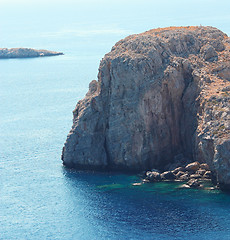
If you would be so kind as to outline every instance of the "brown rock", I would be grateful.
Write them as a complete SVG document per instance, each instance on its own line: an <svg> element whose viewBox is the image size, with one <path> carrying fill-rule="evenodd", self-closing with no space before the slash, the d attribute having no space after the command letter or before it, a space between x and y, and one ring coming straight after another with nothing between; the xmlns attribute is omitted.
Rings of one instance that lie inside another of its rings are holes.
<svg viewBox="0 0 230 240"><path fill-rule="evenodd" d="M201 163L203 164L200 164L200 169L206 170L206 171L210 170L209 165L205 163Z"/></svg>
<svg viewBox="0 0 230 240"><path fill-rule="evenodd" d="M194 162L189 164L184 168L188 171L190 171L194 172L198 170L200 165L200 163L198 162Z"/></svg>
<svg viewBox="0 0 230 240"><path fill-rule="evenodd" d="M205 169L198 169L196 172L196 174L200 174L198 175L203 176L206 171Z"/></svg>

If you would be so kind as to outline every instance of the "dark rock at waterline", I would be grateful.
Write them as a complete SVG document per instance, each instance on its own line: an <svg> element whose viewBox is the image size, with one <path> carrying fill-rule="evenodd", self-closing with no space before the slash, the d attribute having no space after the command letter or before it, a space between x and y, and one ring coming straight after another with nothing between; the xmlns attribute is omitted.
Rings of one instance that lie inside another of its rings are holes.
<svg viewBox="0 0 230 240"><path fill-rule="evenodd" d="M201 186L199 185L201 185L197 179L192 179L194 178L190 179L187 183L188 186L192 188L197 188Z"/></svg>
<svg viewBox="0 0 230 240"><path fill-rule="evenodd" d="M165 171L167 172L163 172L160 176L161 176L161 179L166 180L172 180L176 179L176 178L175 174L171 171Z"/></svg>
<svg viewBox="0 0 230 240"><path fill-rule="evenodd" d="M218 183L230 186L230 176L229 172L230 156L229 94L228 90L230 75L230 42L228 36L216 28L210 27L170 27L172 28L156 29L140 34L132 35L118 42L102 60L99 68L98 81L91 82L89 91L84 99L79 101L73 113L74 117L73 124L63 149L62 159L65 166L84 166L83 168L93 168L145 170L155 168L163 170L171 170L168 166L179 166L175 156L184 156L180 158L181 163L190 160L208 164ZM188 171L194 174L198 169L197 167Z"/></svg>
<svg viewBox="0 0 230 240"><path fill-rule="evenodd" d="M179 177L178 179L182 181L186 181L189 180L189 176L190 178L189 174L186 173L180 176Z"/></svg>
<svg viewBox="0 0 230 240"><path fill-rule="evenodd" d="M152 172L153 171L150 171L146 172L146 179L153 182L158 181L162 180L161 179L161 176L159 172L154 171Z"/></svg>
<svg viewBox="0 0 230 240"><path fill-rule="evenodd" d="M63 55L63 53L62 52L58 52L45 50L39 50L28 48L9 48L11 49L5 48L0 48L0 59L13 58L26 58L41 57L50 56Z"/></svg>
<svg viewBox="0 0 230 240"><path fill-rule="evenodd" d="M212 172L210 171L206 171L203 176L205 178L211 178L212 176Z"/></svg>

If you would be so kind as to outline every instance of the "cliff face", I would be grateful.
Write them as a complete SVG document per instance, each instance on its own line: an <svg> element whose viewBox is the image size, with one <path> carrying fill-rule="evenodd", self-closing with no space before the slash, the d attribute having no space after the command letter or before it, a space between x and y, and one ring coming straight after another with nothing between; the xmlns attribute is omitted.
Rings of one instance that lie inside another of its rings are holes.
<svg viewBox="0 0 230 240"><path fill-rule="evenodd" d="M37 57L52 56L59 55L63 55L63 53L59 52L44 50L39 50L28 48L10 48L12 49L4 48L0 48L0 58L26 58Z"/></svg>
<svg viewBox="0 0 230 240"><path fill-rule="evenodd" d="M216 175L218 182L226 187L230 186L230 121L229 117L230 95L230 39L221 31L212 27L171 27L169 28L151 30L137 35L132 35L118 42L102 60L99 68L98 81L94 80L90 83L88 92L83 100L79 101L73 113L74 115L73 124L63 149L62 158L64 164L68 166L83 169L111 169L134 170L145 170L153 168L164 169L177 162L187 162L197 160L201 162L207 162Z"/></svg>

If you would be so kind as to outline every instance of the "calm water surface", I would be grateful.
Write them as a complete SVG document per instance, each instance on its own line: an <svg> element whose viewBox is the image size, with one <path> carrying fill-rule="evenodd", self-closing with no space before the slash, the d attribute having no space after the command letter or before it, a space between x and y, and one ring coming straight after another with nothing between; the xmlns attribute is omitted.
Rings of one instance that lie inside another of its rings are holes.
<svg viewBox="0 0 230 240"><path fill-rule="evenodd" d="M27 239L31 240L42 239L154 239L230 239L230 195L215 191L179 190L177 184L163 183L132 186L132 183L140 181L137 176L107 173L78 172L69 170L62 167L60 158L62 147L72 123L72 112L76 103L87 92L88 84L92 79L96 79L99 62L105 53L109 51L114 43L127 35L144 31L152 28L174 25L214 25L229 34L229 9L230 5L228 1L113 1L62 1L23 1L1 0L0 5L1 9L0 20L0 47L29 47L50 49L64 52L65 56L31 59L20 59L0 60L0 206L0 240Z"/></svg>

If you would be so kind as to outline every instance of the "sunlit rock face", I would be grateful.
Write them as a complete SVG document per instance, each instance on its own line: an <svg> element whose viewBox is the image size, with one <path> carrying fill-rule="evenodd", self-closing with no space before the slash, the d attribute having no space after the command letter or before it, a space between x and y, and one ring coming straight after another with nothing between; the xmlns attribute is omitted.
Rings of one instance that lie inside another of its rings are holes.
<svg viewBox="0 0 230 240"><path fill-rule="evenodd" d="M11 49L5 48L0 48L0 59L3 58L3 59L8 58L24 58L39 57L52 56L59 55L63 55L63 53L62 52L58 52L45 50L39 50L28 48L9 48Z"/></svg>
<svg viewBox="0 0 230 240"><path fill-rule="evenodd" d="M230 122L229 116L230 86L229 82L230 70L230 40L226 34L213 27L172 27L161 29L155 29L140 34L132 35L118 42L102 60L99 68L98 81L94 80L90 83L89 90L84 99L79 101L73 113L73 124L63 149L62 158L64 165L81 169L137 170L145 170L154 168L165 169L174 164L192 161L207 162L221 184L227 186L230 182Z"/></svg>

